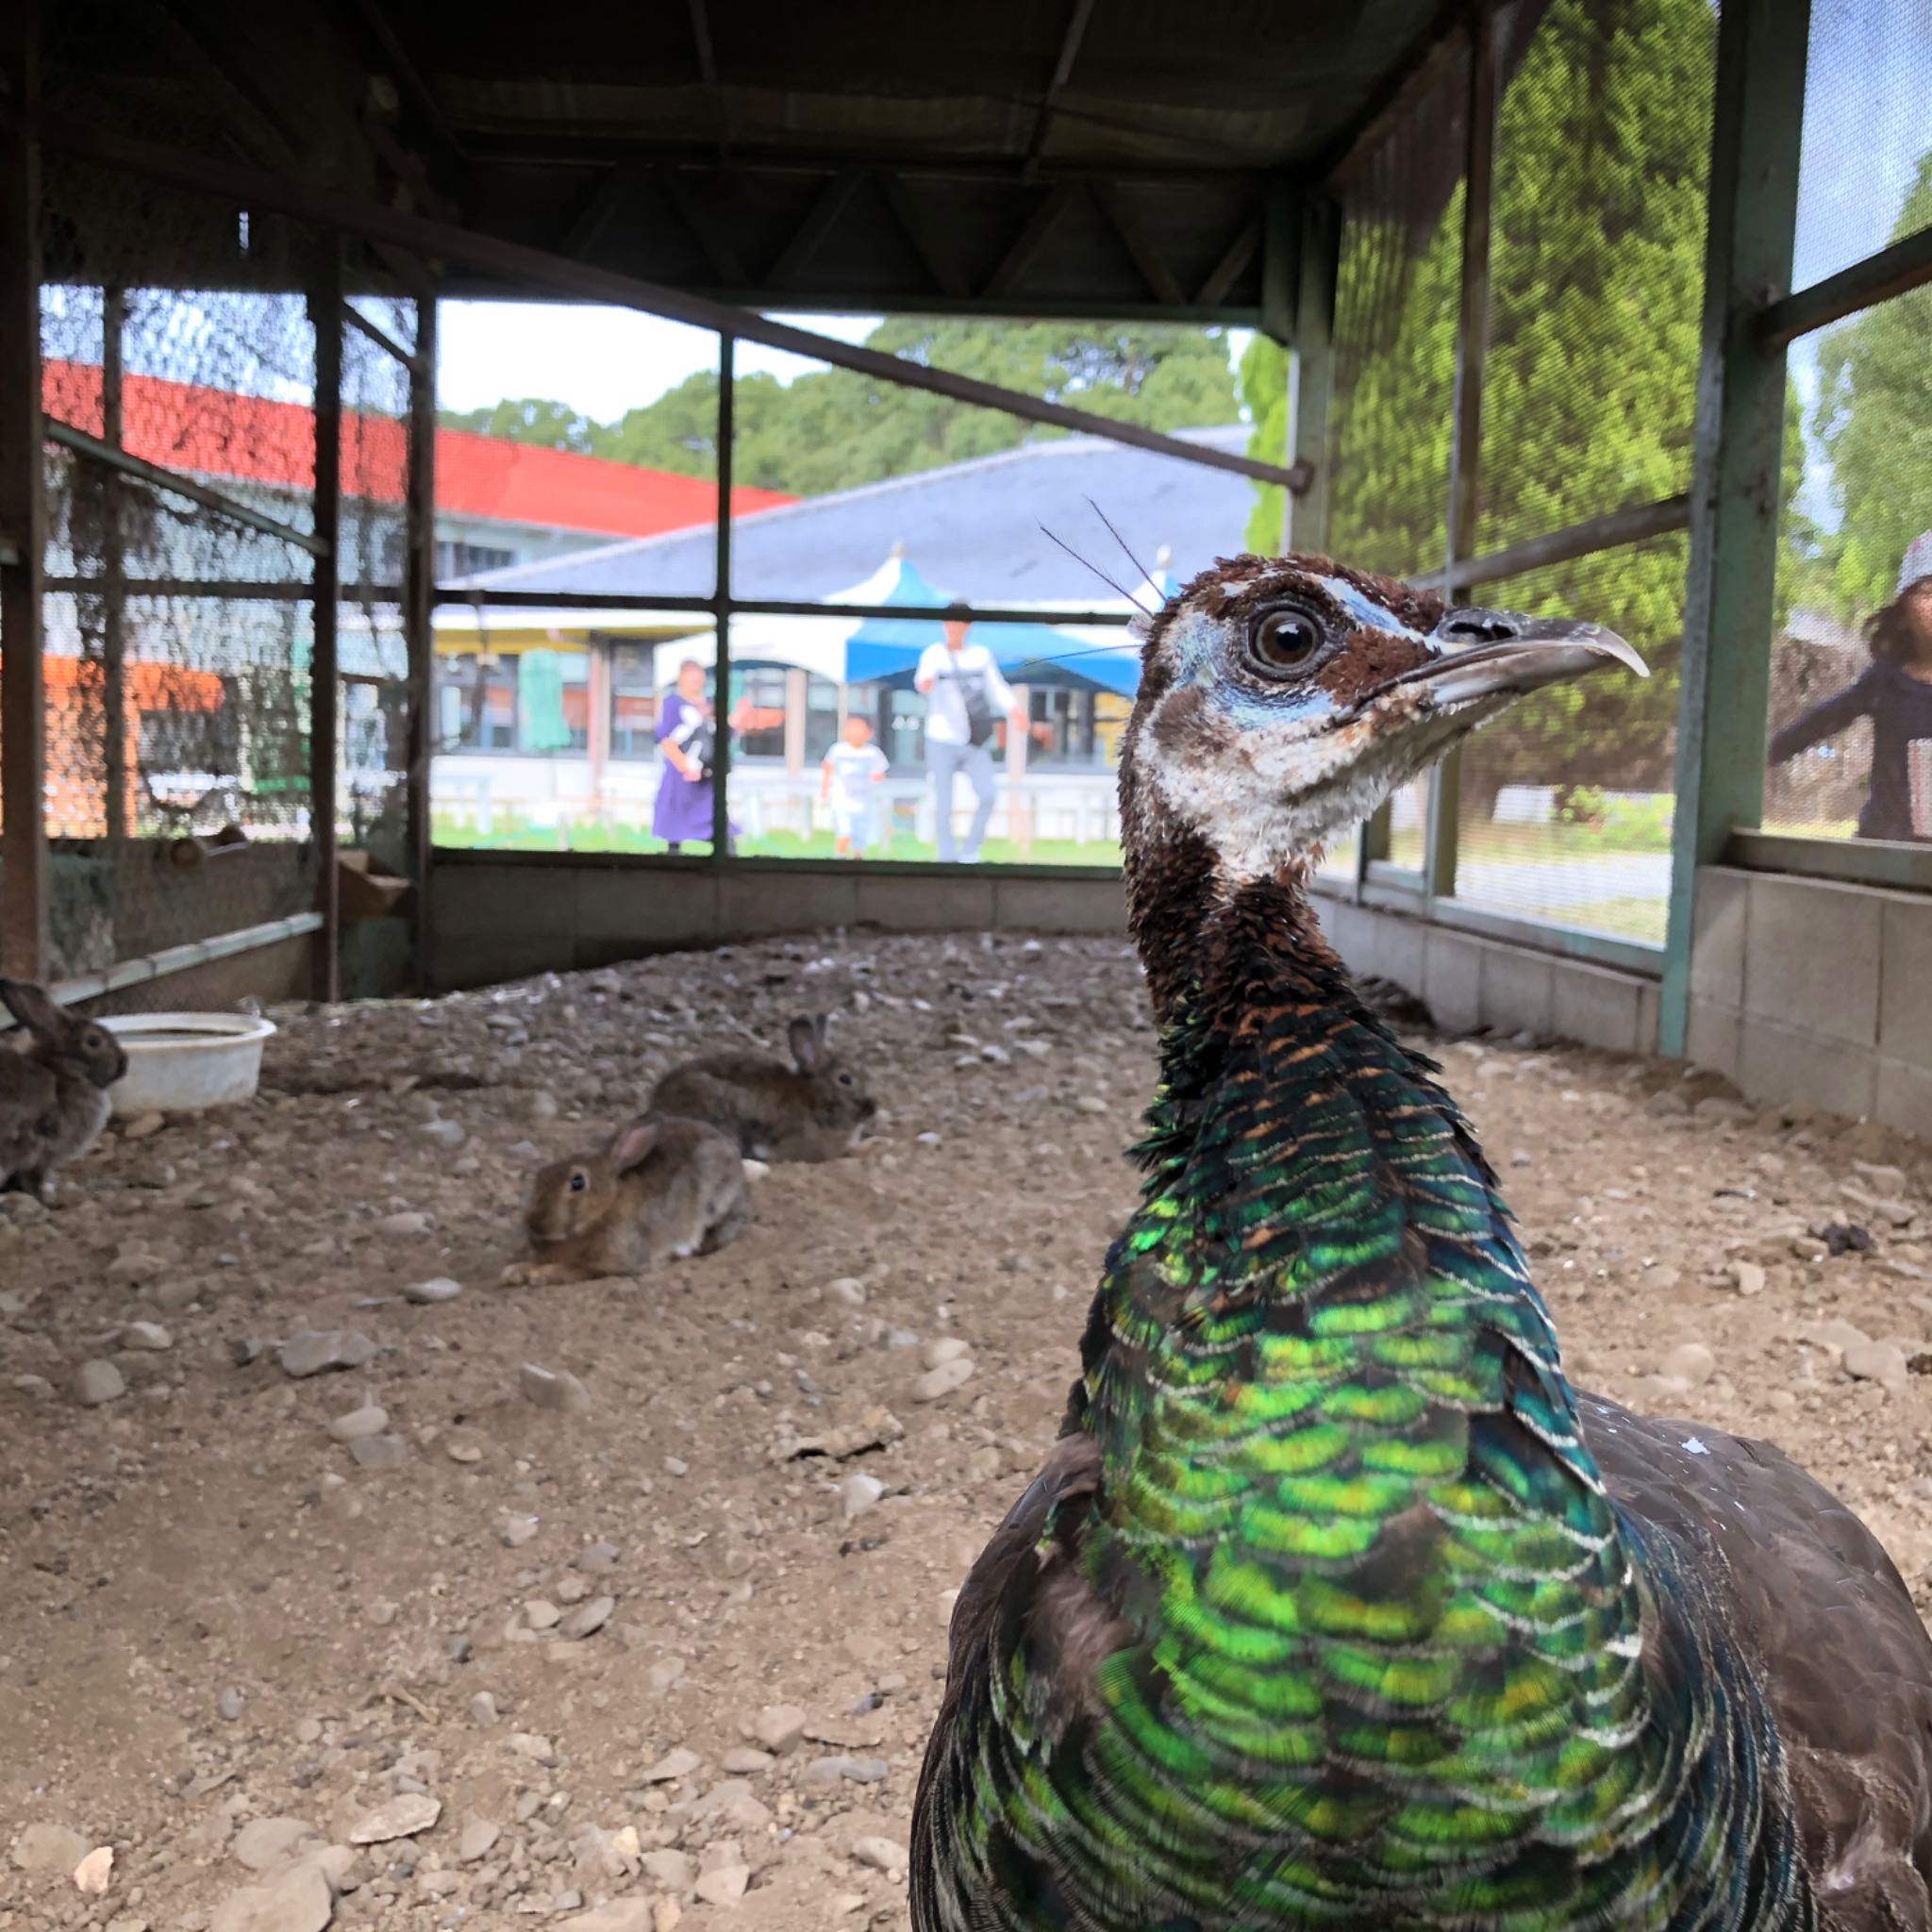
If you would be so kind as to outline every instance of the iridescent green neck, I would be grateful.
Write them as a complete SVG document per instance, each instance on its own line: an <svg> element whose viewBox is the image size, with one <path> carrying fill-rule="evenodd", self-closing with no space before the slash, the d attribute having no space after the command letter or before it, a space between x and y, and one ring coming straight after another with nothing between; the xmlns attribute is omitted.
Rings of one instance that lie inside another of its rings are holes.
<svg viewBox="0 0 1932 1932"><path fill-rule="evenodd" d="M1081 1568L1140 1638L1098 1668L1107 1722L1093 1744L1114 1808L1148 1835L1162 1896L1241 1901L1249 1914L1204 1924L1507 1924L1524 1932L1602 1924L1674 1926L1714 1901L1713 1924L1760 1924L1732 1913L1766 1897L1757 1797L1729 1776L1725 1699L1747 1695L1654 1578L1606 1493L1559 1370L1554 1334L1475 1140L1433 1074L1365 1011L1291 881L1197 899L1197 929L1170 926L1156 986L1163 1016L1162 1087L1149 1118L1142 1206L1111 1251L1084 1345L1085 1375L1073 1420L1102 1450L1102 1498L1084 1528ZM1658 1630L1709 1678L1686 1696L1654 1668Z"/></svg>

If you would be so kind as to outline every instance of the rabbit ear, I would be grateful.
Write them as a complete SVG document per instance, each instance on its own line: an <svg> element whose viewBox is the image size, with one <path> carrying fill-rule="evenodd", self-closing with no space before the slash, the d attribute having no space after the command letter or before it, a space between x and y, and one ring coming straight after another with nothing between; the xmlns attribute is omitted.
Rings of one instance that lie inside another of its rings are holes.
<svg viewBox="0 0 1932 1932"><path fill-rule="evenodd" d="M656 1145L660 1135L661 1122L647 1116L641 1116L618 1130L609 1143L608 1153L619 1174L631 1172L645 1159Z"/></svg>
<svg viewBox="0 0 1932 1932"><path fill-rule="evenodd" d="M821 1037L814 1020L802 1016L791 1020L789 1030L789 1041L794 1060L800 1071L809 1074L815 1070L820 1059Z"/></svg>
<svg viewBox="0 0 1932 1932"><path fill-rule="evenodd" d="M33 984L12 979L0 979L0 999L22 1026L43 1039L54 1040L62 1037L66 1029L61 1013L42 989Z"/></svg>

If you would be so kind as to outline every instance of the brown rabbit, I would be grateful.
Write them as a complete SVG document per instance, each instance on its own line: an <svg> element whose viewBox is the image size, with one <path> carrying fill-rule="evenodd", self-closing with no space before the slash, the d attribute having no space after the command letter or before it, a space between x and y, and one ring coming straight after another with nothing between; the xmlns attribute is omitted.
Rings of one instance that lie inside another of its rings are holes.
<svg viewBox="0 0 1932 1932"><path fill-rule="evenodd" d="M620 1128L604 1148L549 1164L535 1178L525 1221L533 1257L505 1269L502 1279L510 1286L637 1274L667 1260L709 1253L742 1234L753 1216L742 1159L729 1138L696 1121L640 1116Z"/></svg>
<svg viewBox="0 0 1932 1932"><path fill-rule="evenodd" d="M827 1015L794 1018L788 1030L794 1066L755 1053L724 1053L698 1058L674 1066L658 1080L648 1104L650 1113L703 1120L734 1137L746 1158L782 1161L826 1161L850 1152L878 1110L855 1069L825 1050Z"/></svg>
<svg viewBox="0 0 1932 1932"><path fill-rule="evenodd" d="M25 1191L45 1201L51 1192L54 1171L84 1153L98 1138L111 1110L107 1090L126 1072L126 1055L111 1032L92 1021L62 1011L42 988L26 982L0 978L0 999L32 1041L25 1051L0 1044L0 1191Z"/></svg>

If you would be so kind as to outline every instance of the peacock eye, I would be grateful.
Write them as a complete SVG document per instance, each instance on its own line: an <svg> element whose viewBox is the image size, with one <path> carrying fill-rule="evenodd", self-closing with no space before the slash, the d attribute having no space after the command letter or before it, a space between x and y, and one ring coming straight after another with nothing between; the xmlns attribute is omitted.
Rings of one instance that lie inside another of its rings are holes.
<svg viewBox="0 0 1932 1932"><path fill-rule="evenodd" d="M1297 606L1276 606L1257 614L1250 623L1245 652L1250 667L1264 676L1278 678L1294 675L1308 669L1324 642L1324 630L1315 615Z"/></svg>

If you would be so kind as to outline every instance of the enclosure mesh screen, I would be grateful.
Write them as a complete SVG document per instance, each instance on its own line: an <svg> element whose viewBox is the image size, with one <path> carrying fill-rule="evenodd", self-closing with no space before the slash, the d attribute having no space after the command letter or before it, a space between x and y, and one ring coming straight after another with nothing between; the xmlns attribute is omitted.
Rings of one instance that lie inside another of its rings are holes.
<svg viewBox="0 0 1932 1932"><path fill-rule="evenodd" d="M1924 840L1932 835L1932 696L1915 674L1932 664L1932 589L1911 594L1912 582L1932 576L1932 290L1918 290L1797 341L1790 351L1776 625L1772 652L1765 825L1812 836ZM1801 288L1932 225L1932 0L1820 0L1812 11L1794 280Z"/></svg>

